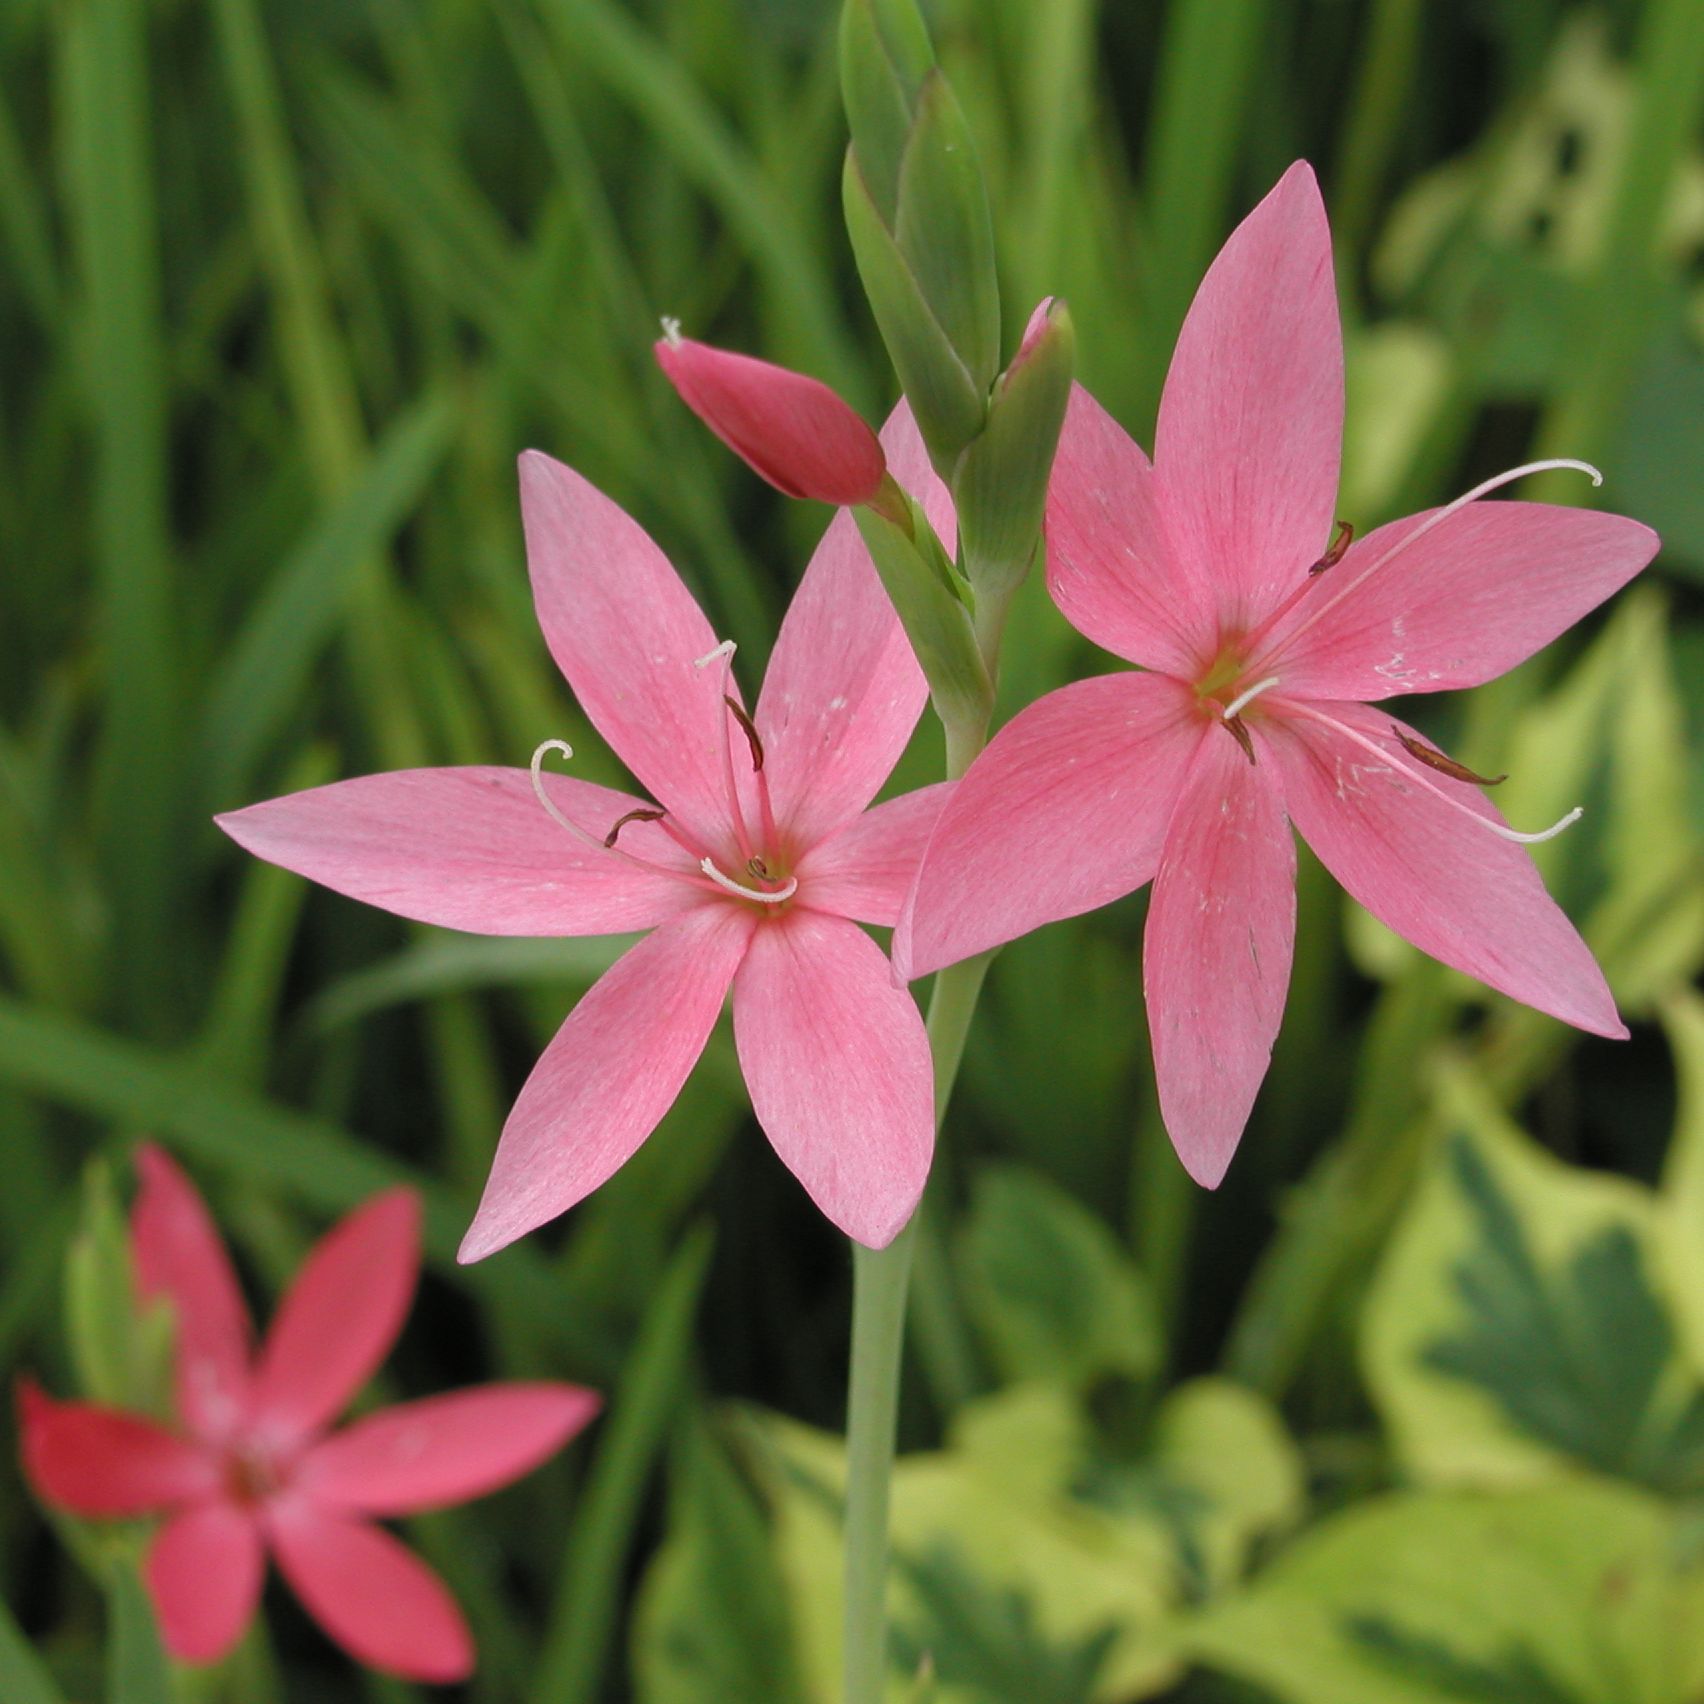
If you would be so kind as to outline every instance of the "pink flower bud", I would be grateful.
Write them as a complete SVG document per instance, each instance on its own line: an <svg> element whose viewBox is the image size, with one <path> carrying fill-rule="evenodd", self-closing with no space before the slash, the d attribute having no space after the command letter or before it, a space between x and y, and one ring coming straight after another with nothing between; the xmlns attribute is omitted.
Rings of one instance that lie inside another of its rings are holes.
<svg viewBox="0 0 1704 1704"><path fill-rule="evenodd" d="M882 449L873 430L842 399L819 381L761 360L684 339L669 325L669 335L655 345L658 362L685 402L713 432L763 478L789 496L849 506L869 502L881 485L887 469Z"/></svg>

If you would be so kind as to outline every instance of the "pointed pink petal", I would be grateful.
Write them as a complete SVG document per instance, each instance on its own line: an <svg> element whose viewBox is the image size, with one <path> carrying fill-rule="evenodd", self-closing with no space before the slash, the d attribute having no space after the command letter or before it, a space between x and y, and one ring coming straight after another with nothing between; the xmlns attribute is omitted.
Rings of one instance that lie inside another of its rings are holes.
<svg viewBox="0 0 1704 1704"><path fill-rule="evenodd" d="M734 1019L737 1050L757 1117L777 1153L825 1215L848 1236L870 1247L884 1247L910 1219L927 1177L934 1140L932 1065L923 1021L908 991L895 987L885 955L854 923L797 908L757 929L734 985Z"/></svg>
<svg viewBox="0 0 1704 1704"><path fill-rule="evenodd" d="M256 1424L272 1441L302 1438L335 1417L381 1364L403 1326L414 1292L420 1264L421 1206L415 1191L400 1187L374 1197L330 1230L310 1253L282 1301L263 1345L253 1393L253 1416Z"/></svg>
<svg viewBox="0 0 1704 1704"><path fill-rule="evenodd" d="M847 822L873 798L907 744L927 699L927 685L849 512L831 521L792 600L772 654L755 717L766 753L766 768L776 821L800 851ZM895 478L922 501L932 524L950 551L955 541L951 500L930 466L911 414L902 401L881 433Z"/></svg>
<svg viewBox="0 0 1704 1704"><path fill-rule="evenodd" d="M1220 625L1228 630L1251 626L1303 577L1327 546L1334 518L1343 418L1342 350L1327 220L1312 170L1299 161L1232 234L1203 280L1180 334L1164 390L1157 424L1155 460L1171 544L1195 574L1217 587Z"/></svg>
<svg viewBox="0 0 1704 1704"><path fill-rule="evenodd" d="M1421 738L1389 715L1360 705L1337 703L1318 706L1341 727L1297 715L1269 717L1270 745L1281 766L1285 803L1298 831L1354 899L1421 950L1523 1003L1593 1033L1620 1039L1628 1034L1591 952L1547 892L1527 850L1480 827L1474 818L1503 821L1479 789L1425 769L1402 750L1391 729ZM1358 732L1377 747L1377 757L1341 731ZM1445 803L1440 794L1459 801L1470 815Z"/></svg>
<svg viewBox="0 0 1704 1704"><path fill-rule="evenodd" d="M231 1503L213 1501L185 1511L169 1520L156 1535L146 1556L145 1575L167 1650L178 1661L200 1665L219 1661L233 1649L252 1619L258 1604L264 1577L264 1546L254 1517Z"/></svg>
<svg viewBox="0 0 1704 1704"><path fill-rule="evenodd" d="M485 934L553 936L617 932L648 927L694 901L693 886L578 840L550 818L537 799L525 770L470 766L392 772L338 782L247 807L215 819L228 835L256 855L348 896L419 921ZM621 816L647 805L641 798L548 772L542 779L556 808L600 843ZM692 863L656 824L634 821L621 829L621 851L692 875Z"/></svg>
<svg viewBox="0 0 1704 1704"><path fill-rule="evenodd" d="M1019 937L1046 923L1089 911L1136 889L1151 877L1190 755L1207 727L1188 689L1159 674L1120 673L1076 682L1031 704L1008 724L975 761L944 808L893 942L898 973L908 980Z"/></svg>
<svg viewBox="0 0 1704 1704"><path fill-rule="evenodd" d="M1143 666L1187 677L1210 658L1216 642L1214 592L1191 557L1181 557L1168 545L1156 478L1144 452L1081 385L1074 385L1049 485L1047 513L1047 583L1053 599L1068 621L1100 647Z"/></svg>
<svg viewBox="0 0 1704 1704"><path fill-rule="evenodd" d="M1173 816L1154 885L1144 943L1144 981L1160 1106L1166 1128L1188 1173L1207 1188L1217 1186L1230 1162L1269 1062L1285 1004L1294 938L1295 849L1265 747L1254 765L1228 731L1214 730L1201 742Z"/></svg>
<svg viewBox="0 0 1704 1704"><path fill-rule="evenodd" d="M685 402L714 433L762 477L789 496L841 505L860 504L873 496L886 470L882 449L872 428L836 394L820 381L758 359L679 337L660 341L653 347L659 364Z"/></svg>
<svg viewBox="0 0 1704 1704"><path fill-rule="evenodd" d="M755 923L755 908L732 901L705 905L667 923L627 952L578 1003L539 1060L508 1117L480 1206L457 1257L466 1263L482 1258L569 1209L614 1173L648 1136L673 1102L708 1039Z"/></svg>
<svg viewBox="0 0 1704 1704"><path fill-rule="evenodd" d="M453 1392L385 1409L314 1445L294 1476L293 1489L322 1507L381 1516L441 1508L487 1494L536 1469L588 1423L600 1408L600 1398L592 1391L566 1384L512 1383Z"/></svg>
<svg viewBox="0 0 1704 1704"><path fill-rule="evenodd" d="M269 1519L270 1538L281 1570L302 1603L328 1636L365 1667L421 1681L447 1685L466 1678L474 1667L474 1646L462 1615L439 1577L388 1533L365 1522L328 1515L299 1499L274 1506Z"/></svg>
<svg viewBox="0 0 1704 1704"><path fill-rule="evenodd" d="M928 842L953 784L938 783L899 796L871 808L827 840L812 847L794 870L800 883L799 906L889 928L896 923Z"/></svg>
<svg viewBox="0 0 1704 1704"><path fill-rule="evenodd" d="M730 817L724 780L724 671L694 665L718 644L696 602L654 542L621 508L571 469L538 451L526 451L519 464L524 531L537 615L550 651L585 712L642 785L708 850L721 847Z"/></svg>
<svg viewBox="0 0 1704 1704"><path fill-rule="evenodd" d="M1380 528L1354 544L1335 567L1321 575L1262 647L1273 662L1250 673L1280 675L1286 696L1374 701L1397 694L1474 686L1502 674L1548 643L1632 578L1654 556L1660 541L1647 527L1621 516L1544 504L1484 500L1457 510L1410 546L1375 566L1437 511L1427 511Z"/></svg>
<svg viewBox="0 0 1704 1704"><path fill-rule="evenodd" d="M157 1144L143 1143L135 1153L141 1184L131 1215L131 1240L140 1299L168 1301L173 1310L176 1397L182 1422L204 1437L225 1438L246 1410L253 1329L228 1254L199 1193L177 1164Z"/></svg>
<svg viewBox="0 0 1704 1704"><path fill-rule="evenodd" d="M139 1416L83 1402L58 1402L28 1379L19 1383L18 1402L23 1467L32 1485L42 1500L86 1517L118 1517L146 1514L216 1493L222 1483L217 1458L202 1445L175 1435Z"/></svg>

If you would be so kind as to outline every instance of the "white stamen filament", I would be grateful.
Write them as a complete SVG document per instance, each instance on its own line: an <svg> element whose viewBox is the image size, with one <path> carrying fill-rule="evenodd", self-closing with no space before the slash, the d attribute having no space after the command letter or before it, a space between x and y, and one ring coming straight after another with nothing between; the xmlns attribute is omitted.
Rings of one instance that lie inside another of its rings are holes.
<svg viewBox="0 0 1704 1704"><path fill-rule="evenodd" d="M554 821L572 835L599 852L606 850L603 844L560 812L548 796L543 786L541 770L544 757L551 752L559 752L565 760L572 760L574 753L568 742L560 739L547 739L539 745L532 756L530 767L532 788L541 806Z"/></svg>
<svg viewBox="0 0 1704 1704"><path fill-rule="evenodd" d="M661 317L661 327L666 341L673 347L678 347L682 341L681 328L681 323L678 318L666 315Z"/></svg>
<svg viewBox="0 0 1704 1704"><path fill-rule="evenodd" d="M1526 463L1487 479L1439 509L1340 585L1321 577L1331 589L1330 595L1318 600L1302 620L1282 635L1278 649L1259 660L1270 663L1288 653L1297 639L1374 574L1461 509L1496 490L1530 474L1556 470L1572 470L1588 474L1595 488L1603 483L1602 473L1590 464L1575 459L1561 458Z"/></svg>
<svg viewBox="0 0 1704 1704"><path fill-rule="evenodd" d="M1395 762L1395 754L1381 747L1353 728L1304 704L1292 704L1288 713L1324 723L1380 760L1381 764L1395 768L1405 779L1418 784L1442 802L1465 815L1475 824L1506 840L1523 845L1540 844L1558 836L1582 816L1584 807L1576 806L1547 828L1533 832L1520 831L1478 813L1431 781L1418 768L1412 769Z"/></svg>
<svg viewBox="0 0 1704 1704"><path fill-rule="evenodd" d="M780 904L791 898L798 889L797 879L790 877L781 889L773 891L762 891L748 888L728 877L706 856L701 861L699 870L717 885L736 897L770 905Z"/></svg>
<svg viewBox="0 0 1704 1704"><path fill-rule="evenodd" d="M1260 694L1279 684L1279 677L1275 675L1261 680L1237 696L1221 713L1223 720L1228 721L1232 719L1250 702Z"/></svg>
<svg viewBox="0 0 1704 1704"><path fill-rule="evenodd" d="M721 642L708 653L694 660L694 668L702 669L719 659L725 658L731 660L737 649L736 642L730 638Z"/></svg>

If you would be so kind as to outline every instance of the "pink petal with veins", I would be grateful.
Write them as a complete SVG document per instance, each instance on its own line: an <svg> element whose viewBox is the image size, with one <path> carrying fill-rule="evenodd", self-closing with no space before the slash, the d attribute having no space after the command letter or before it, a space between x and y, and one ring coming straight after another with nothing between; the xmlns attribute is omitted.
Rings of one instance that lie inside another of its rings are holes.
<svg viewBox="0 0 1704 1704"><path fill-rule="evenodd" d="M694 889L685 882L584 843L552 820L537 799L526 770L469 766L392 772L342 781L265 802L216 818L226 833L252 853L341 893L417 921L491 935L566 936L619 932L648 927L694 902ZM555 806L599 843L618 820L649 801L569 777L546 773L540 778ZM622 828L618 845L627 853L690 876L696 866L658 825L635 821Z"/></svg>
<svg viewBox="0 0 1704 1704"><path fill-rule="evenodd" d="M671 565L638 523L576 472L536 450L519 458L522 512L536 611L549 648L585 713L645 788L707 848L722 844L729 815L724 782L724 670L694 666L718 645L707 621Z"/></svg>
<svg viewBox="0 0 1704 1704"><path fill-rule="evenodd" d="M139 1416L89 1403L56 1401L29 1380L19 1382L18 1401L23 1465L32 1485L44 1500L80 1515L104 1519L148 1514L218 1493L222 1483L218 1459L200 1443L185 1439Z"/></svg>
<svg viewBox="0 0 1704 1704"><path fill-rule="evenodd" d="M874 797L908 743L927 698L927 684L850 513L832 519L787 611L770 661L755 715L765 752L775 818L784 833L801 849L848 823ZM901 402L882 431L892 471L901 484L918 496L948 551L955 542L951 499L932 471L909 409Z"/></svg>
<svg viewBox="0 0 1704 1704"><path fill-rule="evenodd" d="M799 906L880 926L892 927L898 920L926 846L954 784L940 783L901 795L869 809L829 839L812 847L795 868L800 883Z"/></svg>
<svg viewBox="0 0 1704 1704"><path fill-rule="evenodd" d="M1167 1130L1189 1175L1207 1187L1216 1187L1228 1167L1269 1064L1290 980L1295 915L1295 850L1264 748L1254 765L1228 731L1216 728L1201 742L1183 787L1155 879L1144 943L1144 979L1159 1101Z"/></svg>
<svg viewBox="0 0 1704 1704"><path fill-rule="evenodd" d="M475 1654L471 1636L457 1606L436 1574L389 1534L365 1522L331 1515L300 1500L272 1508L268 1531L282 1572L306 1609L332 1639L363 1665L430 1684L449 1684L466 1678L473 1670Z"/></svg>
<svg viewBox="0 0 1704 1704"><path fill-rule="evenodd" d="M1526 502L1480 501L1454 512L1406 548L1396 548L1438 511L1427 511L1384 526L1354 544L1335 567L1322 574L1261 647L1271 663L1252 672L1279 674L1286 697L1374 700L1405 693L1469 687L1499 676L1550 642L1631 579L1655 554L1660 540L1642 524L1613 514Z"/></svg>
<svg viewBox="0 0 1704 1704"><path fill-rule="evenodd" d="M1216 642L1214 584L1193 559L1174 552L1167 539L1157 482L1145 453L1082 386L1074 384L1049 486L1047 514L1047 585L1056 604L1073 626L1106 650L1135 663L1182 676L1210 658Z"/></svg>
<svg viewBox="0 0 1704 1704"><path fill-rule="evenodd" d="M1012 940L1046 923L1088 911L1134 890L1152 877L1191 753L1209 730L1189 691L1164 675L1127 672L1076 682L1033 703L1005 726L958 783L941 816L894 939L894 969L907 980Z"/></svg>
<svg viewBox="0 0 1704 1704"><path fill-rule="evenodd" d="M1154 461L1170 542L1194 577L1214 587L1219 624L1228 631L1252 626L1298 583L1327 546L1334 520L1344 408L1341 338L1326 216L1311 168L1298 161L1232 234L1209 269L1185 320L1166 380L1157 423Z"/></svg>
<svg viewBox="0 0 1704 1704"><path fill-rule="evenodd" d="M615 1172L644 1140L671 1105L708 1039L757 920L752 906L714 901L669 921L626 953L581 1000L540 1058L508 1117L478 1212L459 1252L462 1261L478 1260L569 1209Z"/></svg>
<svg viewBox="0 0 1704 1704"><path fill-rule="evenodd" d="M564 1384L512 1382L439 1395L392 1407L360 1420L312 1447L293 1479L294 1490L322 1507L377 1516L405 1514L444 1507L489 1493L536 1469L592 1420L601 1403L593 1391Z"/></svg>
<svg viewBox="0 0 1704 1704"><path fill-rule="evenodd" d="M1387 714L1354 703L1320 705L1329 722L1294 714L1269 718L1271 748L1280 766L1286 806L1298 831L1344 888L1376 917L1430 955L1530 1006L1593 1033L1621 1039L1627 1034L1601 972L1582 938L1548 894L1528 851L1481 826L1503 819L1478 788L1426 769L1403 751L1391 730L1422 738ZM1371 753L1342 730L1357 732L1377 749Z"/></svg>
<svg viewBox="0 0 1704 1704"><path fill-rule="evenodd" d="M757 929L734 985L734 1026L739 1057L758 1120L780 1157L826 1216L852 1239L871 1247L884 1247L910 1219L928 1174L934 1131L931 1059L922 1019L908 992L894 986L884 954L854 923L797 908Z"/></svg>
<svg viewBox="0 0 1704 1704"><path fill-rule="evenodd" d="M421 1206L416 1192L401 1187L376 1196L336 1225L313 1249L284 1296L263 1345L252 1397L256 1428L270 1443L301 1440L339 1414L385 1358L401 1329L413 1297L420 1264Z"/></svg>
<svg viewBox="0 0 1704 1704"><path fill-rule="evenodd" d="M207 1503L173 1516L154 1537L146 1557L145 1576L167 1650L178 1661L194 1664L215 1663L230 1653L245 1632L258 1606L264 1578L264 1545L254 1517L231 1503Z"/></svg>
<svg viewBox="0 0 1704 1704"><path fill-rule="evenodd" d="M139 1145L134 1159L142 1182L131 1214L131 1239L140 1299L166 1301L173 1309L176 1398L183 1422L203 1437L225 1438L247 1410L253 1330L229 1256L200 1195L177 1164L155 1143Z"/></svg>

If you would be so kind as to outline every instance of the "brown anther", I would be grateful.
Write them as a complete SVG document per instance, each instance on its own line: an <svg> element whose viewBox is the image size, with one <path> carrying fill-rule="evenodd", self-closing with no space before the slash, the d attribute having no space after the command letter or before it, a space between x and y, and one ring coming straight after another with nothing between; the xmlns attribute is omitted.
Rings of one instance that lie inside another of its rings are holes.
<svg viewBox="0 0 1704 1704"><path fill-rule="evenodd" d="M1348 522L1340 520L1336 523L1336 531L1326 552L1309 568L1309 574L1314 575L1324 572L1337 564L1347 551L1354 537L1354 527Z"/></svg>
<svg viewBox="0 0 1704 1704"><path fill-rule="evenodd" d="M764 767L764 750L754 723L749 714L730 696L724 695L725 706L742 728L750 748L754 772L761 773Z"/></svg>
<svg viewBox="0 0 1704 1704"><path fill-rule="evenodd" d="M764 880L770 879L770 874L765 861L762 857L753 855L748 861L746 867L749 874L756 878Z"/></svg>
<svg viewBox="0 0 1704 1704"><path fill-rule="evenodd" d="M1239 715L1223 719L1222 725L1235 737L1252 766L1257 762L1251 735Z"/></svg>
<svg viewBox="0 0 1704 1704"><path fill-rule="evenodd" d="M641 808L626 813L616 821L603 840L604 848L613 848L622 829L628 824L635 821L652 822L662 819L666 814L665 810Z"/></svg>
<svg viewBox="0 0 1704 1704"><path fill-rule="evenodd" d="M1392 733L1407 752L1428 767L1459 781L1485 787L1498 785L1508 778L1506 773L1495 777L1482 776L1441 752L1406 734L1393 725Z"/></svg>

